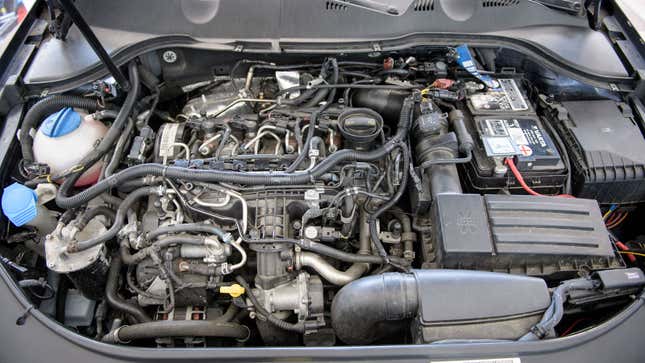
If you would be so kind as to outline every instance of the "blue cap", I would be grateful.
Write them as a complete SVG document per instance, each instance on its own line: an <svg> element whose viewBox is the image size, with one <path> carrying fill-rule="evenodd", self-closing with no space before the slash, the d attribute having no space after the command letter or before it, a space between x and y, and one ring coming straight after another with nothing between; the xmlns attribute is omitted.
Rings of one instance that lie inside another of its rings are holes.
<svg viewBox="0 0 645 363"><path fill-rule="evenodd" d="M1 203L3 212L12 223L17 226L21 226L33 220L37 215L37 196L34 190L19 183L13 183L4 189Z"/></svg>
<svg viewBox="0 0 645 363"><path fill-rule="evenodd" d="M81 115L75 111L71 107L67 107L47 117L42 124L40 128L41 132L50 137L59 137L70 133L78 128L81 122Z"/></svg>

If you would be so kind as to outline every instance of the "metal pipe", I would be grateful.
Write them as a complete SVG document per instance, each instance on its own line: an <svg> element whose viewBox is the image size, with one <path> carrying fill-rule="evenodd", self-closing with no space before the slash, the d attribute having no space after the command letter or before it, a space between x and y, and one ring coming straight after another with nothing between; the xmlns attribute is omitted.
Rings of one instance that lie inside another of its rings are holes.
<svg viewBox="0 0 645 363"><path fill-rule="evenodd" d="M361 277L369 268L369 264L365 263L357 263L353 264L345 271L338 270L321 256L314 253L306 252L300 252L297 257L297 263L302 267L311 267L323 278L332 284L342 286Z"/></svg>
<svg viewBox="0 0 645 363"><path fill-rule="evenodd" d="M211 118L215 118L227 111L239 103L246 102L268 103L277 103L277 100L273 99L266 99L246 98L240 98L233 101L220 110L211 115L206 115Z"/></svg>

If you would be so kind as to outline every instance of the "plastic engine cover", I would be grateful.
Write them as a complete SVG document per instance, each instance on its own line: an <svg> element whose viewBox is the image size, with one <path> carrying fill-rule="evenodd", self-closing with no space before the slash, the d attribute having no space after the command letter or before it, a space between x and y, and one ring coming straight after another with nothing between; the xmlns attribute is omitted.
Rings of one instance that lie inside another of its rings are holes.
<svg viewBox="0 0 645 363"><path fill-rule="evenodd" d="M620 260L616 257L597 203L593 200L515 195L508 196L492 195L459 194L455 195L439 195L434 205L433 216L437 231L435 239L436 261L441 268L450 268L497 271L545 277L557 273L568 275L582 269L598 269L622 267Z"/></svg>

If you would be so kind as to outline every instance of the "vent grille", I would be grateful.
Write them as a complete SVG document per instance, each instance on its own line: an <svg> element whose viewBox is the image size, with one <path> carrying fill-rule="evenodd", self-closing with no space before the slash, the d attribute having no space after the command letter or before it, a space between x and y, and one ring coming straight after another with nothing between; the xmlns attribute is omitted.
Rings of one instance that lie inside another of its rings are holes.
<svg viewBox="0 0 645 363"><path fill-rule="evenodd" d="M345 11L349 10L347 5L340 2L334 1L326 1L325 4L325 10L332 11Z"/></svg>
<svg viewBox="0 0 645 363"><path fill-rule="evenodd" d="M415 0L413 10L417 12L426 12L434 10L434 0Z"/></svg>
<svg viewBox="0 0 645 363"><path fill-rule="evenodd" d="M520 0L482 0L482 5L484 8L495 7L503 7L516 6L520 4Z"/></svg>

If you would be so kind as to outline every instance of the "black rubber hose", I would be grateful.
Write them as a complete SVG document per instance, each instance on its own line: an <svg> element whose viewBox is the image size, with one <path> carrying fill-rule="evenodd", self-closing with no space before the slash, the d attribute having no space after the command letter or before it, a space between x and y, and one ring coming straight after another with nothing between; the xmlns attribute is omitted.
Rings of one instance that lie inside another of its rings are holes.
<svg viewBox="0 0 645 363"><path fill-rule="evenodd" d="M112 258L106 284L105 297L109 306L116 310L121 311L134 317L139 322L149 322L153 320L138 306L130 303L126 301L119 296L117 291L121 274L122 261L118 255L114 255Z"/></svg>
<svg viewBox="0 0 645 363"><path fill-rule="evenodd" d="M43 99L39 101L30 108L23 120L20 131L20 141L23 158L26 162L34 162L33 147L33 138L31 135L31 130L38 127L44 118L66 107L78 108L93 112L101 108L96 99L87 98L78 96L64 95L55 95Z"/></svg>
<svg viewBox="0 0 645 363"><path fill-rule="evenodd" d="M406 143L400 143L399 146L401 148L403 159L403 175L398 189L391 199L379 207L374 213L370 214L368 219L371 241L376 247L380 255L386 263L390 263L390 260L384 247L378 236L377 225L377 221L380 215L393 206L398 202L405 192L409 176L410 158L408 147ZM409 97L404 100L399 122L399 130L403 129L407 130L411 122L413 115L415 103L413 97Z"/></svg>
<svg viewBox="0 0 645 363"><path fill-rule="evenodd" d="M319 110L315 110L310 116L309 126L306 139L303 144L302 149L294 161L289 165L285 171L286 173L290 173L295 172L297 168L304 160L308 155L311 141L315 133L315 129L317 120L319 114Z"/></svg>
<svg viewBox="0 0 645 363"><path fill-rule="evenodd" d="M257 299L257 297L253 294L250 286L242 276L238 275L235 279L246 291L246 295L251 301L257 313L265 318L268 322L281 329L294 332L301 333L305 333L305 326L301 323L297 323L293 324L280 319L276 317L270 313L266 310L264 308Z"/></svg>
<svg viewBox="0 0 645 363"><path fill-rule="evenodd" d="M237 339L242 341L248 339L250 332L246 326L230 322L220 322L212 320L164 320L141 323L134 325L124 326L105 336L101 341L109 343L125 343L132 340L156 338L171 337L208 337L231 338Z"/></svg>
<svg viewBox="0 0 645 363"><path fill-rule="evenodd" d="M64 324L65 322L65 316L66 302L69 289L71 285L71 281L67 277L66 275L61 275L59 283L58 290L56 294L56 301L55 318L59 323Z"/></svg>
<svg viewBox="0 0 645 363"><path fill-rule="evenodd" d="M310 183L312 178L319 177L327 172L340 162L363 161L376 161L390 153L398 145L399 140L393 139L376 150L364 152L345 149L333 153L310 170L296 173L283 173L271 172L252 174L243 172L195 169L162 165L154 163L135 165L111 176L75 195L71 196L66 196L68 189L60 188L56 198L56 204L63 209L67 209L82 205L104 192L129 180L149 176L162 176L173 179L181 179L204 182L219 182L248 185L289 185Z"/></svg>
<svg viewBox="0 0 645 363"><path fill-rule="evenodd" d="M84 170L92 166L108 152L113 148L116 141L120 136L123 129L132 112L136 102L140 88L139 78L136 63L133 61L129 63L129 75L132 88L128 94L112 125L97 147L94 149L80 161L74 171L68 175L56 176L59 177L67 176L59 189L58 195L66 195L73 187L79 177L83 174Z"/></svg>
<svg viewBox="0 0 645 363"><path fill-rule="evenodd" d="M119 138L114 148L114 152L111 157L109 163L105 167L104 173L103 177L111 176L116 169L120 162L132 132L134 128L134 122L132 118L128 118L128 122L125 129Z"/></svg>
<svg viewBox="0 0 645 363"><path fill-rule="evenodd" d="M472 136L468 131L465 125L464 116L463 111L455 109L449 112L448 118L452 125L453 129L457 136L459 143L459 150L463 153L468 153L472 152L474 146L474 142Z"/></svg>
<svg viewBox="0 0 645 363"><path fill-rule="evenodd" d="M181 179L204 182L215 182L248 185L284 185L307 184L313 179L326 173L341 162L363 161L363 162L379 160L387 155L407 137L409 122L409 117L407 117L404 124L400 124L395 135L387 142L377 149L370 151L357 151L345 149L333 153L310 170L292 173L268 172L251 174L244 172L213 170L197 169L169 166L154 163L135 165L111 176L75 195L71 196L66 196L74 183L68 184L69 178L63 183L56 197L56 204L63 209L67 209L79 206L88 202L102 193L127 181L146 176L161 176L173 179ZM408 114L413 101L410 96L404 104L403 114Z"/></svg>
<svg viewBox="0 0 645 363"><path fill-rule="evenodd" d="M568 294L572 291L579 290L592 290L597 289L601 284L597 281L586 278L578 278L564 281L557 287L553 290L551 303L543 315L542 319L532 328L530 332L519 338L519 341L529 341L542 339L549 334L560 321L564 314L564 304L568 298Z"/></svg>
<svg viewBox="0 0 645 363"><path fill-rule="evenodd" d="M398 202L405 192L409 176L410 158L409 152L406 144L401 144L401 148L403 157L403 175L398 189L392 198L378 208L374 213L370 214L368 221L371 241L376 246L380 256L388 263L390 262L384 247L378 236L377 223L379 216L392 207Z"/></svg>
<svg viewBox="0 0 645 363"><path fill-rule="evenodd" d="M140 250L133 255L130 251L130 247L127 239L121 239L119 247L119 251L120 257L123 263L127 265L133 265L141 262L150 256L148 254L149 250Z"/></svg>
<svg viewBox="0 0 645 363"><path fill-rule="evenodd" d="M214 319L214 321L221 322L228 322L232 321L235 316L236 316L240 309L233 303L231 303L224 314Z"/></svg>
<svg viewBox="0 0 645 363"><path fill-rule="evenodd" d="M104 216L108 219L108 223L114 223L116 216L116 214L114 210L108 207L104 206L99 206L89 209L82 214L80 219L77 225L78 229L81 230L86 227L89 222L94 218L100 215Z"/></svg>
<svg viewBox="0 0 645 363"><path fill-rule="evenodd" d="M385 273L378 275L364 277L345 285L334 297L331 308L331 316L332 326L337 336L345 343L355 345L365 345L386 337L403 333L404 326L400 322L407 318L411 318L417 313L418 301L417 283L414 275L399 273Z"/></svg>
<svg viewBox="0 0 645 363"><path fill-rule="evenodd" d="M157 187L143 187L132 192L125 198L118 208L114 220L114 222L108 231L98 236L82 241L76 241L68 245L67 251L71 253L84 250L108 241L114 238L123 227L125 223L125 219L127 212L132 206L137 201L141 198L150 195L158 193L160 189Z"/></svg>
<svg viewBox="0 0 645 363"><path fill-rule="evenodd" d="M295 161L290 164L286 171L288 173L294 172L307 156L308 156L310 145L315 133L316 122L318 117L324 110L330 106L334 99L336 94L336 90L334 87L329 94L326 104L321 105L319 109L311 114L309 125L308 133L302 149ZM311 100L303 107L312 107L318 104L327 95L328 91L323 89ZM332 67L332 83L338 83L339 73L338 63L335 58L331 58L329 61ZM319 100L317 96L321 96Z"/></svg>
<svg viewBox="0 0 645 363"><path fill-rule="evenodd" d="M334 88L330 90L324 89L319 90L313 98L303 105L304 109L305 108L313 107L317 105L326 97L327 97L327 103L326 108L332 102L335 97L336 93L336 89ZM328 61L331 65L332 70L331 83L334 84L338 83L339 77L339 70L338 63L335 58L330 58ZM329 93L329 98L327 96Z"/></svg>
<svg viewBox="0 0 645 363"><path fill-rule="evenodd" d="M292 106L300 106L306 102L307 107L312 107L324 99L328 92L329 91L325 89L312 88L310 89L306 89L302 92L296 97L283 100L282 104ZM322 77L325 73L327 61L322 64L320 72Z"/></svg>

